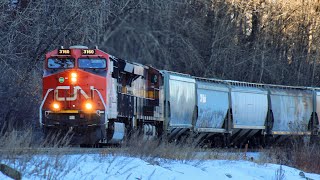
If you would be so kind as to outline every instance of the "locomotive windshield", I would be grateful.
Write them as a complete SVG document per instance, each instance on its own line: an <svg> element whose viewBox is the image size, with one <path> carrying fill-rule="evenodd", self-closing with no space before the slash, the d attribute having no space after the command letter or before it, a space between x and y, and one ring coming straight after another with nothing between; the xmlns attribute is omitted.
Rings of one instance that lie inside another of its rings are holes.
<svg viewBox="0 0 320 180"><path fill-rule="evenodd" d="M79 68L83 68L96 69L102 69L106 68L106 60L101 58L82 58L78 59L78 64Z"/></svg>
<svg viewBox="0 0 320 180"><path fill-rule="evenodd" d="M74 59L66 58L49 58L48 61L48 68L55 69L61 69L74 68L75 64L75 63Z"/></svg>

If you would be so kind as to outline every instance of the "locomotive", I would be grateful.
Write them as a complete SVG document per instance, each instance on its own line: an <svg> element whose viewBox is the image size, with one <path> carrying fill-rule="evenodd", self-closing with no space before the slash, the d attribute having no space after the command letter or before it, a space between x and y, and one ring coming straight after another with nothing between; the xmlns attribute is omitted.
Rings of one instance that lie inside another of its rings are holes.
<svg viewBox="0 0 320 180"><path fill-rule="evenodd" d="M72 46L68 48L61 47L46 54L45 58L43 80L43 99L39 109L39 123L46 133L55 130L70 131L74 133L73 142L77 144L97 144L101 143L114 144L121 143L128 133L137 130L143 133L142 139L152 138L164 135L170 140L177 139L182 136L188 136L192 135L198 140L209 142L214 145L223 143L227 145L234 144L240 144L249 140L255 143L264 143L267 138L279 142L293 135L302 136L317 137L319 132L320 94L320 89L309 87L298 87L253 83L197 77L186 74L157 69L153 67L127 61L111 55L97 48L90 49L85 46Z"/></svg>

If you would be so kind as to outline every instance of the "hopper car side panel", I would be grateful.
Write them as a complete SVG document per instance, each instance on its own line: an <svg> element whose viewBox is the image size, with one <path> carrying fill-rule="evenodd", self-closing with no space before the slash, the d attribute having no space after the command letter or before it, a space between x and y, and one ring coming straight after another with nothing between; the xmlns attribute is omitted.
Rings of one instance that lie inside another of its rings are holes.
<svg viewBox="0 0 320 180"><path fill-rule="evenodd" d="M253 87L243 87L233 86L231 91L232 102L233 120L233 124L234 128L243 129L265 129L265 123L267 115L268 109L268 105L267 92L268 91Z"/></svg>
<svg viewBox="0 0 320 180"><path fill-rule="evenodd" d="M168 125L170 130L170 127L189 128L193 127L193 121L195 110L196 97L195 92L195 78L186 77L180 75L167 73L166 75L167 79L167 85L166 90L167 94L166 99L168 103L168 113L167 111L168 117Z"/></svg>
<svg viewBox="0 0 320 180"><path fill-rule="evenodd" d="M307 133L308 131L308 125L313 109L312 91L305 90L283 89L271 89L270 92L271 103L274 119L273 128L272 130L274 134Z"/></svg>
<svg viewBox="0 0 320 180"><path fill-rule="evenodd" d="M198 116L197 120L195 124L195 131L199 130L202 128L209 128L208 130L214 131L214 129L222 129L228 111L229 105L228 95L229 91L228 87L225 85L214 83L209 83L205 82L197 81L197 100L198 112Z"/></svg>

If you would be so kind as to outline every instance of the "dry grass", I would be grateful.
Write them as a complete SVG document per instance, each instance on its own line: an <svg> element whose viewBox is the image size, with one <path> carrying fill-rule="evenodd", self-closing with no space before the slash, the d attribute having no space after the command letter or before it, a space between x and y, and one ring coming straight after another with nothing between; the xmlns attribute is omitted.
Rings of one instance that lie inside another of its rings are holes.
<svg viewBox="0 0 320 180"><path fill-rule="evenodd" d="M247 159L246 154L243 149L211 149L203 148L199 147L197 142L191 137L178 141L170 142L170 143L166 140L153 139L147 140L142 140L143 138L142 136L135 134L124 142L121 149L117 152L121 154L132 156L141 158L153 164L157 164L157 159L161 158L182 161L182 162L190 160L196 160L200 161L216 159L229 160L240 160Z"/></svg>
<svg viewBox="0 0 320 180"><path fill-rule="evenodd" d="M9 158L17 156L24 154L35 154L39 152L43 152L43 148L56 148L61 147L60 150L66 149L69 147L72 136L73 135L69 132L63 135L59 132L50 134L45 137L39 132L35 131L31 128L27 128L18 131L14 129L5 131L4 128L0 131L1 136L0 137L0 149L1 153L0 158Z"/></svg>
<svg viewBox="0 0 320 180"><path fill-rule="evenodd" d="M143 138L142 136L138 134L134 134L130 138L125 140L123 144L120 152L126 154L137 157L141 158L145 158L154 157L159 158L159 157L163 158L179 160L187 160L192 159L196 156L196 152L198 152L200 148L197 148L193 142L189 139L185 139L184 141L178 142L173 142L169 143L168 141L164 140L156 139L142 140Z"/></svg>
<svg viewBox="0 0 320 180"><path fill-rule="evenodd" d="M308 142L303 142L300 137L298 141L298 139L293 139L292 138L291 143L284 147L277 147L265 150L262 151L260 161L259 163L272 163L285 165L297 168L304 171L309 172L316 173L320 173L320 145L318 144L312 144Z"/></svg>
<svg viewBox="0 0 320 180"><path fill-rule="evenodd" d="M311 145L307 143L302 143L298 141L293 141L289 147L281 147L263 150L260 151L259 158L255 159L248 157L245 149L208 149L199 147L192 137L169 143L168 141L156 139L150 140L143 140L142 136L134 133L131 137L125 140L121 147L115 150L105 149L100 149L100 160L108 159L111 155L116 158L122 155L137 157L155 165L160 165L159 158L173 160L177 160L183 163L193 159L200 163L206 160L214 160L218 159L229 160L251 160L257 163L263 164L268 163L273 163L291 166L309 172L320 173L320 153L318 145ZM25 176L34 176L41 177L45 179L60 179L70 171L77 162L72 162L65 156L71 152L69 145L72 135L63 136L59 133L51 135L44 139L40 139L39 134L35 134L30 128L23 131L1 131L0 142L0 162L9 165L19 171ZM276 175L281 178L281 169ZM87 153L85 148L83 154Z"/></svg>
<svg viewBox="0 0 320 180"><path fill-rule="evenodd" d="M118 153L132 156L142 158L153 164L157 164L157 159L160 158L170 159L183 161L194 160L202 161L207 160L215 160L219 159L224 160L249 160L259 164L272 163L294 167L307 172L320 173L320 146L318 145L307 143L303 143L303 141L293 139L289 145L282 147L263 149L258 150L258 157L251 157L247 155L246 149L208 149L197 147L192 138L188 138L182 141L170 143L164 140L163 141L157 140L147 140L141 141L142 137L138 135L135 135L129 139L127 139ZM280 177L280 175L276 177Z"/></svg>
<svg viewBox="0 0 320 180"><path fill-rule="evenodd" d="M5 164L21 172L23 176L27 176L31 177L35 176L40 177L44 179L60 179L72 169L76 162L70 162L69 158L64 158L66 153L65 153L69 148L69 143L72 136L69 134L63 136L59 133L49 135L45 138L42 138L41 133L33 131L30 127L23 130L18 131L14 129L5 131L3 127L0 133L0 163Z"/></svg>
<svg viewBox="0 0 320 180"><path fill-rule="evenodd" d="M320 145L312 144L304 144L302 145L296 144L293 145L293 149L292 151L288 150L287 153L288 153L287 157L291 157L291 159L290 160L293 166L305 171L308 171L320 174Z"/></svg>

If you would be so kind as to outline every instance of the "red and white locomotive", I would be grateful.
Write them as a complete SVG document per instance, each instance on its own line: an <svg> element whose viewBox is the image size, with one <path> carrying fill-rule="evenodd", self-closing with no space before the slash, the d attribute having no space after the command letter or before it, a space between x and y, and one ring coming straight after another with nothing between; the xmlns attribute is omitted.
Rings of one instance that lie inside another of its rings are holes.
<svg viewBox="0 0 320 180"><path fill-rule="evenodd" d="M162 122L159 98L159 87L162 82L159 71L151 67L138 64L129 63L124 60L116 58L96 48L90 49L84 46L72 46L68 49L62 48L54 50L46 54L43 81L43 100L41 104L39 112L40 118L40 124L47 133L53 130L71 130L75 133L74 138L74 143L81 144L110 143L119 143L124 137L127 132L133 129L143 128L147 135L156 136L156 126L161 128Z"/></svg>

